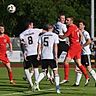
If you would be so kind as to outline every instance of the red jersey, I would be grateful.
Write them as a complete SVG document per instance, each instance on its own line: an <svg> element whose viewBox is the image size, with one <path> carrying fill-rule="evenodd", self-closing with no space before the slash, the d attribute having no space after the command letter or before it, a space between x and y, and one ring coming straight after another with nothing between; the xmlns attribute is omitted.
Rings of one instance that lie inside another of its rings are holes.
<svg viewBox="0 0 96 96"><path fill-rule="evenodd" d="M10 37L9 39L8 35L3 34L5 35L1 36L0 37L0 55L5 54L7 50L6 46L8 42L9 45L10 41Z"/></svg>
<svg viewBox="0 0 96 96"><path fill-rule="evenodd" d="M75 58L76 59L80 59L81 57L81 46L79 42L79 30L77 26L73 24L70 26L69 27L66 33L65 32L65 36L69 37L70 45L69 49L67 53L67 57L71 58L71 59Z"/></svg>
<svg viewBox="0 0 96 96"><path fill-rule="evenodd" d="M77 44L79 43L79 31L78 27L74 24L73 23L70 27L69 25L67 32L66 31L65 36L69 37L70 45Z"/></svg>

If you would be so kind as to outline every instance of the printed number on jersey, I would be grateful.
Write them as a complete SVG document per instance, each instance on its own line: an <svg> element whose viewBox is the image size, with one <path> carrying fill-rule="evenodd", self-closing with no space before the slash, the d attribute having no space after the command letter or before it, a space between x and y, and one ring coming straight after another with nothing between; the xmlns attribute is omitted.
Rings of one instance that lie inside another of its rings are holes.
<svg viewBox="0 0 96 96"><path fill-rule="evenodd" d="M49 46L49 45L48 41L49 37L44 37L44 46L47 46L45 47Z"/></svg>
<svg viewBox="0 0 96 96"><path fill-rule="evenodd" d="M28 39L28 43L29 45L34 43L33 42L32 36L29 36Z"/></svg>

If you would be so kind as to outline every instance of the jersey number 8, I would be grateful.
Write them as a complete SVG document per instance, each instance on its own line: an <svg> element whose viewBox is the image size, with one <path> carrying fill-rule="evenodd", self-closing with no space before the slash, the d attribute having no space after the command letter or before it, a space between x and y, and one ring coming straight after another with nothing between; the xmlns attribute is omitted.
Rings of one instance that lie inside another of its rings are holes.
<svg viewBox="0 0 96 96"><path fill-rule="evenodd" d="M33 40L31 36L29 36L28 38L28 42L29 46L31 44L33 44Z"/></svg>

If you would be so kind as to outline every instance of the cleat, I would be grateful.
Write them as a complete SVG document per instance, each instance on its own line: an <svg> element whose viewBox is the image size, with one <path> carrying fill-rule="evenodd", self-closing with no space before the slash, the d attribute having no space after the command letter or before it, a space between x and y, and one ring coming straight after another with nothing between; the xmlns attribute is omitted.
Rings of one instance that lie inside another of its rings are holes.
<svg viewBox="0 0 96 96"><path fill-rule="evenodd" d="M60 94L61 93L59 89L55 91L58 93L56 94Z"/></svg>
<svg viewBox="0 0 96 96"><path fill-rule="evenodd" d="M34 90L36 90L40 91L39 84L38 85L35 81L34 88Z"/></svg>
<svg viewBox="0 0 96 96"><path fill-rule="evenodd" d="M88 78L87 80L86 78L85 86L87 86L89 82L90 78Z"/></svg>
<svg viewBox="0 0 96 96"><path fill-rule="evenodd" d="M69 82L68 80L63 80L59 83L61 84Z"/></svg>
<svg viewBox="0 0 96 96"><path fill-rule="evenodd" d="M12 81L11 79L10 84L15 85L16 85L15 81L13 79Z"/></svg>
<svg viewBox="0 0 96 96"><path fill-rule="evenodd" d="M56 85L56 93L59 94L61 93L60 90L59 84L57 87Z"/></svg>
<svg viewBox="0 0 96 96"><path fill-rule="evenodd" d="M96 86L96 81L95 83L95 88Z"/></svg>
<svg viewBox="0 0 96 96"><path fill-rule="evenodd" d="M71 85L74 87L78 87L80 85L75 84Z"/></svg>

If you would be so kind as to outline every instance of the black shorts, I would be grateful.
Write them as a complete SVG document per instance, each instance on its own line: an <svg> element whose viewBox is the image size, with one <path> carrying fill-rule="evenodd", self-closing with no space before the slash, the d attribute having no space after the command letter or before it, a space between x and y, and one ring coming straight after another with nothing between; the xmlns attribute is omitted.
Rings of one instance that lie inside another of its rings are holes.
<svg viewBox="0 0 96 96"><path fill-rule="evenodd" d="M24 69L28 69L28 68L32 67L33 64L33 68L38 68L39 67L39 63L40 63L37 59L37 55L30 55L32 56L27 56L27 60L29 61L25 61L24 59Z"/></svg>
<svg viewBox="0 0 96 96"><path fill-rule="evenodd" d="M88 67L87 66L91 65L91 60L90 55L81 55L81 62L84 66Z"/></svg>
<svg viewBox="0 0 96 96"><path fill-rule="evenodd" d="M53 59L43 59L41 60L42 68L43 69L48 69L48 67L49 65L51 69L57 68L57 65L55 60Z"/></svg>
<svg viewBox="0 0 96 96"><path fill-rule="evenodd" d="M63 50L64 51L67 52L69 48L69 45L64 41L59 41L58 48L58 59L61 54Z"/></svg>

